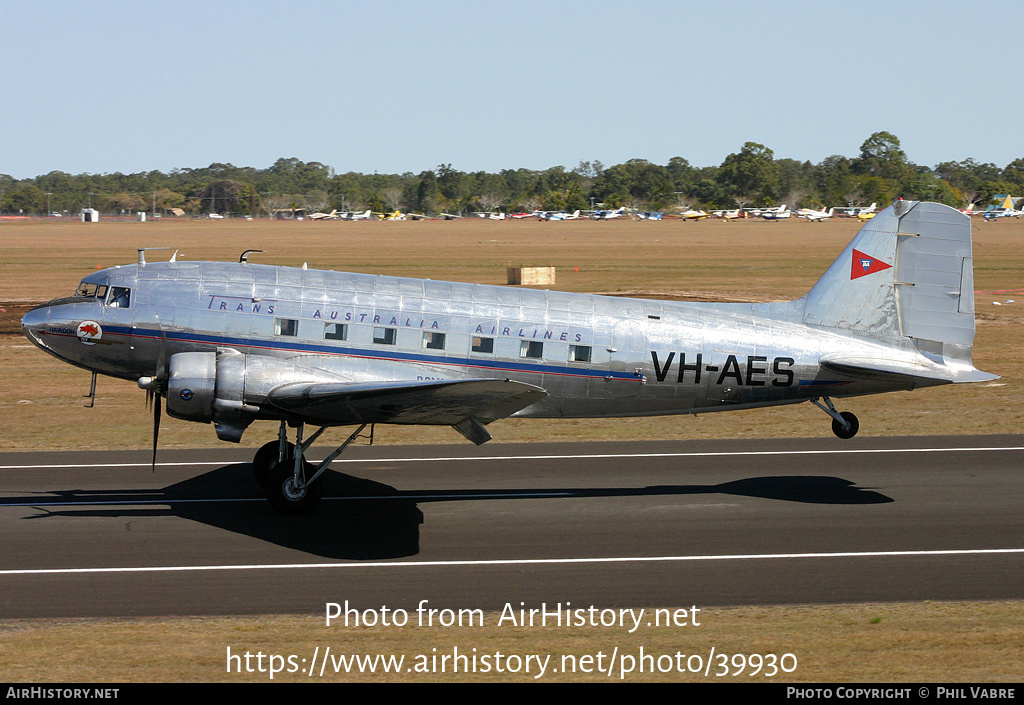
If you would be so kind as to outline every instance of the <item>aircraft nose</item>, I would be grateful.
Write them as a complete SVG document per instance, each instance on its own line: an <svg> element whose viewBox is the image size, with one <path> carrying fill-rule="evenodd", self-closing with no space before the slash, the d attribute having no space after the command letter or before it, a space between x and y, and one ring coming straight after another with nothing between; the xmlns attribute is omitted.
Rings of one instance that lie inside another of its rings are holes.
<svg viewBox="0 0 1024 705"><path fill-rule="evenodd" d="M23 334L33 343L44 350L49 348L44 341L44 332L49 319L49 307L46 305L42 305L28 311L22 318L21 323Z"/></svg>

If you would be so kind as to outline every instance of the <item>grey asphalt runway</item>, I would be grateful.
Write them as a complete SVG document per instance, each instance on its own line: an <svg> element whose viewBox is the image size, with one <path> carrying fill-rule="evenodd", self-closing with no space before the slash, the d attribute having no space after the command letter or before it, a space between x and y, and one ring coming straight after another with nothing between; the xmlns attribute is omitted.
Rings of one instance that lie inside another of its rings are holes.
<svg viewBox="0 0 1024 705"><path fill-rule="evenodd" d="M6 453L0 457L0 618L322 613L327 601L362 609L500 609L506 604L615 607L1014 599L1024 598L1024 435L871 439L752 440L650 443L473 445L352 448L332 468L320 508L305 517L278 517L263 500L249 470L250 450L161 451L155 473L145 452Z"/></svg>

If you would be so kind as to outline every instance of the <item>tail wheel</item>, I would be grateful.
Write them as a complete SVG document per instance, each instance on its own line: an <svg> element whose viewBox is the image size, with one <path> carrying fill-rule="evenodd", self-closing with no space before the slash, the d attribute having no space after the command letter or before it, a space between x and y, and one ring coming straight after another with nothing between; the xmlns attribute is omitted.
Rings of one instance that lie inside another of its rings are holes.
<svg viewBox="0 0 1024 705"><path fill-rule="evenodd" d="M268 468L266 489L268 500L274 509L283 514L296 515L308 513L316 507L322 496L323 486L320 478L311 483L297 482L294 476L294 459L287 459L282 462L275 459ZM310 463L302 462L302 477L311 477L316 470Z"/></svg>
<svg viewBox="0 0 1024 705"><path fill-rule="evenodd" d="M857 433L859 429L859 420L853 412L844 411L839 413L848 426L841 423L837 419L833 419L832 424L832 431L838 438L847 439L854 437Z"/></svg>

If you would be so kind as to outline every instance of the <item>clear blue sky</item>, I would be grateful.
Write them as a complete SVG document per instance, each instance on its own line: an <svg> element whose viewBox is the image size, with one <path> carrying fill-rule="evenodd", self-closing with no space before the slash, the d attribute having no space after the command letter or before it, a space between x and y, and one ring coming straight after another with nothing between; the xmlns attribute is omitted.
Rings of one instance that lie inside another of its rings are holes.
<svg viewBox="0 0 1024 705"><path fill-rule="evenodd" d="M102 0L41 3L31 0L5 1L0 59L5 78L0 123L0 172L24 179L57 170L80 174L204 167L215 162L265 168L281 157L324 162L339 172L417 173L445 162L462 171L575 167L582 159L612 165L635 157L661 164L678 155L696 166L716 165L748 141L767 145L777 157L818 162L833 153L854 157L865 138L882 129L897 135L911 162L927 165L970 157L1001 166L1024 155L1020 74L1024 52L1016 29L1021 5L1010 0L971 3L936 0L844 3L821 1L615 2L599 0L473 1L234 0L161 2Z"/></svg>

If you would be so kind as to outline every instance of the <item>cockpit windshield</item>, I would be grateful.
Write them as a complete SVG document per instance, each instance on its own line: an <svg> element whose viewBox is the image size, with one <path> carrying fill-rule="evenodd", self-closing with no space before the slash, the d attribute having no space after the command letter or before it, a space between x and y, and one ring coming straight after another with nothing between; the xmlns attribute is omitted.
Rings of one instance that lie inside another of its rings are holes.
<svg viewBox="0 0 1024 705"><path fill-rule="evenodd" d="M96 298L101 300L105 300L108 290L107 284L99 284L82 281L74 294L77 296L92 298Z"/></svg>
<svg viewBox="0 0 1024 705"><path fill-rule="evenodd" d="M112 308L129 308L131 304L131 289L127 287L109 286L105 283L96 283L83 280L75 291L75 296L96 299Z"/></svg>

